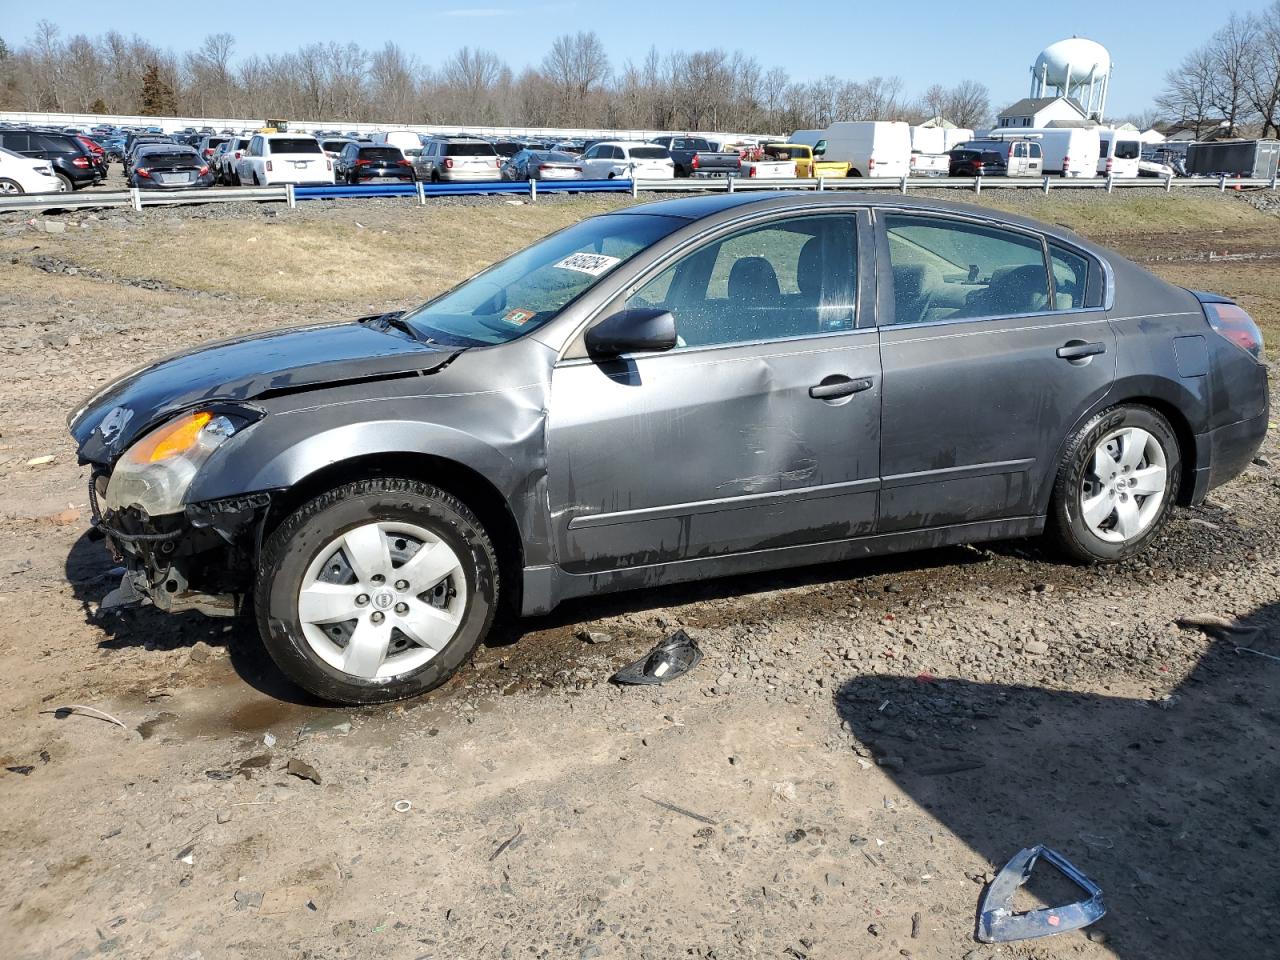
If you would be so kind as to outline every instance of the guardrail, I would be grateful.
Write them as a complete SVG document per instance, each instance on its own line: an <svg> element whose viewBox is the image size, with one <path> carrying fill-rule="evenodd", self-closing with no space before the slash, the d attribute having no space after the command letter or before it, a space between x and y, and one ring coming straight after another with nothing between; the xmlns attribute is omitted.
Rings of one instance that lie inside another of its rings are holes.
<svg viewBox="0 0 1280 960"><path fill-rule="evenodd" d="M283 202L292 207L302 200L382 197L411 197L424 206L430 198L495 194L521 196L535 202L539 194L566 193L628 192L635 198L641 193L733 192L779 190L822 191L890 190L905 194L912 190L954 190L978 193L993 189L1035 189L1046 193L1063 189L1124 190L1137 188L1160 189L1166 192L1184 188L1237 189L1277 189L1277 179L1220 178L1065 178L1048 176L1041 178L974 177L962 178L918 178L760 179L748 178L648 180L481 182L251 187L212 188L168 191L131 189L126 191L16 195L0 195L0 212L110 208L131 208L139 211L147 207L248 201Z"/></svg>

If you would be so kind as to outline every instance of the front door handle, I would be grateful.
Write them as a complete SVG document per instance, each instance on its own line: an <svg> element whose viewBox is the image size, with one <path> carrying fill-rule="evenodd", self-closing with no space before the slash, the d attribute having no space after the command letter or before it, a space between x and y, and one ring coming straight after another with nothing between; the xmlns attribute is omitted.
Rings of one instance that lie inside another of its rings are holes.
<svg viewBox="0 0 1280 960"><path fill-rule="evenodd" d="M1102 354L1106 352L1106 345L1101 342L1088 342L1073 340L1058 348L1056 352L1057 357L1071 361L1075 361Z"/></svg>
<svg viewBox="0 0 1280 960"><path fill-rule="evenodd" d="M809 388L809 396L814 399L829 400L849 396L871 389L873 382L871 378L861 378L853 379L840 375L826 378L820 383Z"/></svg>

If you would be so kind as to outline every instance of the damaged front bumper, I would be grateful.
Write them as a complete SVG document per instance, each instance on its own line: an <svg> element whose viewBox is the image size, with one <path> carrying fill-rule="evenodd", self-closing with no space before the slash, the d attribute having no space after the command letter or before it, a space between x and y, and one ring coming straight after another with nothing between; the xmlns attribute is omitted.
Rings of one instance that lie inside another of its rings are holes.
<svg viewBox="0 0 1280 960"><path fill-rule="evenodd" d="M102 600L99 613L136 607L149 602L165 612L197 611L210 616L235 616L241 612L250 593L263 526L271 504L271 494L266 492L187 505L182 513L150 518L135 509L102 512L99 501L105 495L108 475L100 471L90 482L90 500L94 527L102 533L111 555L126 567L121 584Z"/></svg>

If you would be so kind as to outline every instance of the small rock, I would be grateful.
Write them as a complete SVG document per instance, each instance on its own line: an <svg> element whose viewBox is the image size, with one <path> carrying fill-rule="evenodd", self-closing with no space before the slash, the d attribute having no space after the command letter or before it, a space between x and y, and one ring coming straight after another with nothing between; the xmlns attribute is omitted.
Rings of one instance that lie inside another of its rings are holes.
<svg viewBox="0 0 1280 960"><path fill-rule="evenodd" d="M211 650L208 644L203 641L198 641L192 645L189 655L189 660L194 663L202 663L208 660L210 656Z"/></svg>
<svg viewBox="0 0 1280 960"><path fill-rule="evenodd" d="M238 906L238 909L244 909L257 908L261 906L263 901L263 892L258 892L236 890L234 893L234 899Z"/></svg>
<svg viewBox="0 0 1280 960"><path fill-rule="evenodd" d="M308 780L318 785L321 784L321 778L317 771L309 764L297 759L290 759L286 767L287 773L300 779Z"/></svg>
<svg viewBox="0 0 1280 960"><path fill-rule="evenodd" d="M807 831L801 828L797 828L788 832L785 836L785 840L788 846L799 842L807 836Z"/></svg>
<svg viewBox="0 0 1280 960"><path fill-rule="evenodd" d="M232 814L230 810L219 810L216 815L216 822L219 824L225 824L231 821L232 817Z"/></svg>
<svg viewBox="0 0 1280 960"><path fill-rule="evenodd" d="M1087 939L1095 943L1103 944L1107 942L1108 938L1104 930L1097 929L1088 929L1086 932Z"/></svg>
<svg viewBox="0 0 1280 960"><path fill-rule="evenodd" d="M586 643L594 645L611 642L613 638L610 634L597 631L585 630L579 630L577 635L579 639Z"/></svg>
<svg viewBox="0 0 1280 960"><path fill-rule="evenodd" d="M1042 655L1048 652L1049 648L1047 643L1037 640L1029 640L1024 643L1023 649L1025 653L1036 655Z"/></svg>
<svg viewBox="0 0 1280 960"><path fill-rule="evenodd" d="M875 937L880 937L883 932L883 928L878 923L870 923L867 928L868 933Z"/></svg>

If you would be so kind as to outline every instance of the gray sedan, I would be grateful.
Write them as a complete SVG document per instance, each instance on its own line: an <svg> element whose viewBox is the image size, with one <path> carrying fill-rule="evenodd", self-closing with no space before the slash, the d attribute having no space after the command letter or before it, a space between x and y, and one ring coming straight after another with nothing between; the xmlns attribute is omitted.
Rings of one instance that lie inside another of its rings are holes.
<svg viewBox="0 0 1280 960"><path fill-rule="evenodd" d="M318 696L353 704L407 696L437 687L465 661L502 609L542 614L569 597L956 543L1045 534L1068 560L1110 563L1138 554L1160 532L1175 504L1194 504L1245 468L1267 431L1268 394L1260 331L1229 298L1177 288L1064 229L980 208L907 198L740 194L651 203L576 223L413 310L244 337L161 360L102 389L69 417L82 462L91 465L96 521L128 572L105 606L145 603L222 615L253 609L268 650L285 674Z"/></svg>

